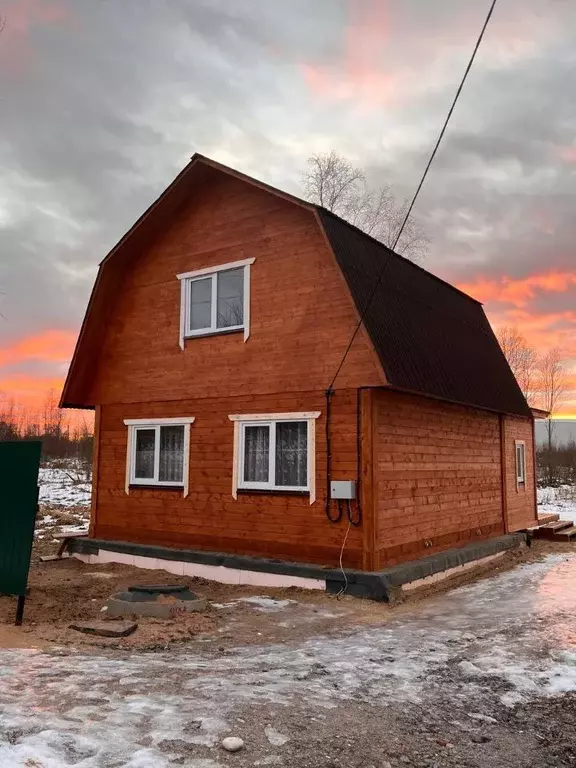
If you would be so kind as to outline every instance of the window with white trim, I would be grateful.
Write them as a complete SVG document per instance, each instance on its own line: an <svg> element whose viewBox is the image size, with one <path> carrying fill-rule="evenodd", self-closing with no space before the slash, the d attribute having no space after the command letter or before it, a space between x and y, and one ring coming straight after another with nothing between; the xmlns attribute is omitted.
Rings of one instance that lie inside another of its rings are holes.
<svg viewBox="0 0 576 768"><path fill-rule="evenodd" d="M185 339L200 336L243 330L245 341L249 335L250 283L250 266L256 260L252 258L215 267L177 275L181 283L181 305L180 342L183 349Z"/></svg>
<svg viewBox="0 0 576 768"><path fill-rule="evenodd" d="M123 421L128 428L128 439L126 477L126 490L128 494L130 486L158 486L182 488L187 496L188 488L190 432L190 426L194 421L194 417L184 417L153 420L136 419Z"/></svg>
<svg viewBox="0 0 576 768"><path fill-rule="evenodd" d="M234 423L235 430L234 441L234 463L233 494L236 498L237 490L273 491L297 491L310 493L311 504L315 499L315 421L320 415L319 411L306 413L234 415L228 416Z"/></svg>
<svg viewBox="0 0 576 768"><path fill-rule="evenodd" d="M517 486L525 485L526 479L526 464L525 441L515 441L516 471Z"/></svg>

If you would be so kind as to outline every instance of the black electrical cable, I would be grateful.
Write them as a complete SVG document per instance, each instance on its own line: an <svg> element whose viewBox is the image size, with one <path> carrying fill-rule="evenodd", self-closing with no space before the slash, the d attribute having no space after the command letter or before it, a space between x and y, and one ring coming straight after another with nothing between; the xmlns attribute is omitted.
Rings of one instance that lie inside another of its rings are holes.
<svg viewBox="0 0 576 768"><path fill-rule="evenodd" d="M331 398L334 392L330 389L325 391L326 405L326 423L325 427L326 437L326 490L325 513L329 521L333 523L338 523L342 518L342 510L340 504L338 504L338 511L335 517L331 512L331 437L330 433L331 415Z"/></svg>
<svg viewBox="0 0 576 768"><path fill-rule="evenodd" d="M357 511L356 515L353 515L351 501L347 499L347 516L349 521L352 526L357 527L361 524L362 520L362 516L359 503L357 506Z"/></svg>
<svg viewBox="0 0 576 768"><path fill-rule="evenodd" d="M497 0L493 0L483 26L449 111L432 153L420 181L391 249L393 252L402 235L407 222L426 179L431 166L434 160L451 118L458 100L473 64L496 5ZM375 297L385 272L391 261L392 257L392 251L388 256L360 317L357 325L334 376L327 391L332 391L336 380L351 349L353 343L361 327L370 306Z"/></svg>

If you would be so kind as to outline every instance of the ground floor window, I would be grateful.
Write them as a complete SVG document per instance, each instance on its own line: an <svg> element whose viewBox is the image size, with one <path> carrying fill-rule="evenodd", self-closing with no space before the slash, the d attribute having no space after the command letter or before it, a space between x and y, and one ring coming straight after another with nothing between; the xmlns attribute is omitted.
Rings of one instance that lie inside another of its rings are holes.
<svg viewBox="0 0 576 768"><path fill-rule="evenodd" d="M233 415L229 417L235 424L233 494L236 498L238 490L248 490L278 492L294 491L308 492L313 503L315 496L315 422L320 412L308 412L306 413Z"/></svg>
<svg viewBox="0 0 576 768"><path fill-rule="evenodd" d="M516 473L517 487L525 486L526 478L526 466L525 441L515 441L516 469Z"/></svg>
<svg viewBox="0 0 576 768"><path fill-rule="evenodd" d="M126 476L126 491L129 492L130 486L144 486L181 487L187 496L188 489L190 426L194 421L193 417L150 420L146 419L124 420L125 424L128 428L128 442Z"/></svg>

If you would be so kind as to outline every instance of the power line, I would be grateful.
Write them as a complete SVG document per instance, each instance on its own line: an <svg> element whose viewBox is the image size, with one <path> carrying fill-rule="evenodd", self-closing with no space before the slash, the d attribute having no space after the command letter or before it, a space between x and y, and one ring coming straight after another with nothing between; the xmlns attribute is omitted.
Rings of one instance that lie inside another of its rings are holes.
<svg viewBox="0 0 576 768"><path fill-rule="evenodd" d="M429 160L394 241L391 250L394 251L402 235L438 150L444 136L453 113L473 64L498 0L493 0L467 66L433 150ZM362 325L368 310L377 292L387 268L394 254L390 253L387 258L362 313L352 336L334 376L328 388L330 393L350 351L354 341Z"/></svg>

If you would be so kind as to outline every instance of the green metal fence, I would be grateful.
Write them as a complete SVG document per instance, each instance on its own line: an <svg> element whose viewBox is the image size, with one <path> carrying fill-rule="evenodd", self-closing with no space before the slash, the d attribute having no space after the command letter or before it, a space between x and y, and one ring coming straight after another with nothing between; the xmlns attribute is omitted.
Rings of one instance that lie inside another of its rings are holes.
<svg viewBox="0 0 576 768"><path fill-rule="evenodd" d="M25 599L38 503L38 478L41 450L41 442L0 442L0 594L18 596L17 624L21 623Z"/></svg>

